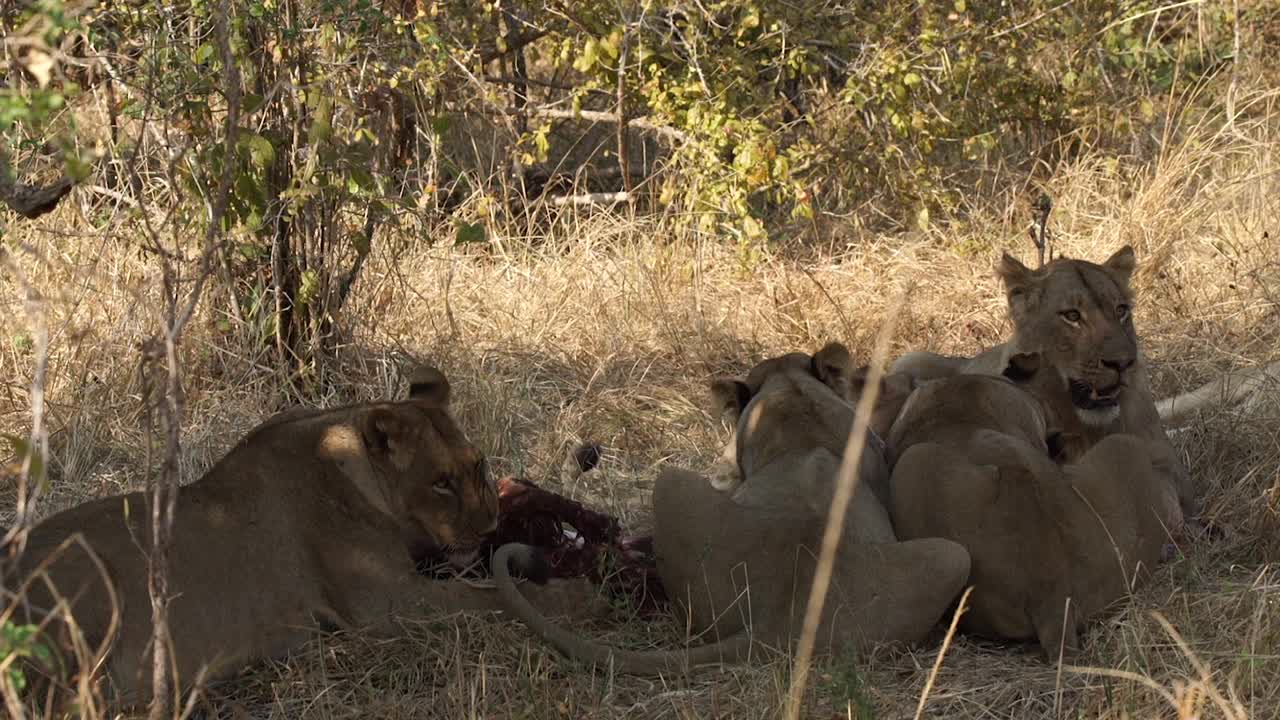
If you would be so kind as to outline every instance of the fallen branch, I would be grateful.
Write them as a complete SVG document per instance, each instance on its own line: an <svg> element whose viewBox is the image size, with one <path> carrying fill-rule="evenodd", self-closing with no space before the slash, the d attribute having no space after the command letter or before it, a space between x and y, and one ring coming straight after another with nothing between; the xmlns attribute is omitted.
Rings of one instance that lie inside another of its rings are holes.
<svg viewBox="0 0 1280 720"><path fill-rule="evenodd" d="M578 111L549 108L526 108L526 113L535 118L558 120L583 120L593 122L622 123L624 119L616 113L585 110ZM669 126L657 124L645 117L626 118L625 124L629 127L649 132L675 143L684 143L692 140L688 134L678 129Z"/></svg>
<svg viewBox="0 0 1280 720"><path fill-rule="evenodd" d="M625 191L620 192L612 192L590 193L578 195L552 197L552 204L558 207L571 206L611 205L630 201L632 194Z"/></svg>

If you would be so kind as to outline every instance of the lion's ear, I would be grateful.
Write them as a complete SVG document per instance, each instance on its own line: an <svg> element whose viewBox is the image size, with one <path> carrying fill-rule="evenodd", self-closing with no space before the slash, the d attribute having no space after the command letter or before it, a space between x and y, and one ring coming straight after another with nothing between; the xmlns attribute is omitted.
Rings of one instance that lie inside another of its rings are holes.
<svg viewBox="0 0 1280 720"><path fill-rule="evenodd" d="M415 369L410 376L409 398L413 400L424 402L443 407L448 405L450 401L451 389L450 383L442 372L431 366L422 366Z"/></svg>
<svg viewBox="0 0 1280 720"><path fill-rule="evenodd" d="M738 379L724 377L713 379L710 386L714 413L731 424L736 425L741 414L750 400L751 394L747 385Z"/></svg>
<svg viewBox="0 0 1280 720"><path fill-rule="evenodd" d="M1018 353L1010 356L1006 367L1002 373L1006 378L1018 383L1023 383L1029 381L1040 371L1042 363L1040 353L1030 352L1032 353Z"/></svg>
<svg viewBox="0 0 1280 720"><path fill-rule="evenodd" d="M1006 290L1006 294L1010 297L1023 294L1032 283L1035 272L1013 257L1006 252L1002 256L997 269L997 274L1000 278Z"/></svg>
<svg viewBox="0 0 1280 720"><path fill-rule="evenodd" d="M915 389L919 385L910 373L888 373L882 375L880 379L880 392L875 406L877 409L890 407L896 404L901 404ZM850 389L849 400L856 404L860 399L866 388L869 366L862 366L852 371L850 381Z"/></svg>
<svg viewBox="0 0 1280 720"><path fill-rule="evenodd" d="M904 398L912 393L918 385L914 376L908 373L890 373L882 376L881 389L882 397L897 398Z"/></svg>
<svg viewBox="0 0 1280 720"><path fill-rule="evenodd" d="M1127 286L1129 282L1136 265L1136 260L1134 251L1131 246L1127 245L1117 251L1109 258L1104 262L1104 266L1117 275L1123 285Z"/></svg>
<svg viewBox="0 0 1280 720"><path fill-rule="evenodd" d="M401 413L386 407L376 407L366 416L362 434L367 451L371 457L390 461L399 469L407 469L411 463L414 451L411 425Z"/></svg>
<svg viewBox="0 0 1280 720"><path fill-rule="evenodd" d="M852 358L847 348L839 342L830 342L821 349L812 357L811 368L814 375L825 384L832 388L843 397L847 391L852 372Z"/></svg>

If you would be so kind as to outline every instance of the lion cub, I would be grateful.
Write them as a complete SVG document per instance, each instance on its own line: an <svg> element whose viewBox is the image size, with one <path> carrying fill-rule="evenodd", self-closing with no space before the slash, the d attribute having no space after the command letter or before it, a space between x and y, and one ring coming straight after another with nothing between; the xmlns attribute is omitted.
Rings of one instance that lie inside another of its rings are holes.
<svg viewBox="0 0 1280 720"><path fill-rule="evenodd" d="M501 609L496 593L456 583L429 580L416 573L416 559L428 549L444 549L465 561L497 522L498 499L482 453L467 438L448 412L450 385L441 372L426 367L415 374L407 401L367 403L329 410L293 410L271 418L249 433L200 479L178 491L171 558L170 630L179 685L224 677L259 659L281 655L306 640L315 629L372 627L378 633L395 632L397 615ZM19 617L38 623L59 596L69 600L76 626L95 656L82 659L81 667L98 668L102 658L117 700L127 705L150 696L151 607L148 592L148 512L142 493L93 500L47 518L31 531L22 554L4 570L4 588L17 592L26 583ZM586 583L530 588L546 602L564 594L554 612L589 608L594 593ZM55 622L49 626L65 647L70 627ZM118 617L113 616L112 594L119 600Z"/></svg>
<svg viewBox="0 0 1280 720"><path fill-rule="evenodd" d="M926 382L906 404L889 435L895 462L891 478L891 515L899 538L941 537L956 541L968 550L973 561L969 581L974 587L969 610L961 619L962 630L996 638L1037 640L1048 658L1076 651L1078 630L1088 619L1125 597L1159 561L1163 544L1181 526L1181 510L1169 476L1176 471L1145 440L1129 435L1110 435L1088 450L1072 440L1070 390L1063 374L1034 356L1014 355L1003 377L968 375ZM1047 440L1067 424L1056 449ZM1054 452L1068 463L1059 465L1050 455Z"/></svg>

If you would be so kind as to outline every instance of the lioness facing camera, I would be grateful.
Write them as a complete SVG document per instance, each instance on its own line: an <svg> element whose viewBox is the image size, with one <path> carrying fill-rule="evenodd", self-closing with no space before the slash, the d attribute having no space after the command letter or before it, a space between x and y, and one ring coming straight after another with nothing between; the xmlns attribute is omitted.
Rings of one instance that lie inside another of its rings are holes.
<svg viewBox="0 0 1280 720"><path fill-rule="evenodd" d="M799 354L763 362L741 387L717 396L730 398L737 419L736 456L742 479L728 492L717 489L702 475L667 467L657 477L653 498L655 550L662 584L694 634L708 634L716 641L687 650L634 652L601 645L546 620L508 579L507 560L527 558L527 546L506 544L494 558L495 582L512 609L534 631L571 658L622 672L645 674L681 672L696 665L747 660L753 648L786 648L799 634L840 462L853 422L853 407L827 383L813 359L842 358L839 373L846 373L848 353L840 346L829 346L812 358ZM925 637L960 590L969 572L969 556L959 544L938 537L898 543L873 484L886 467L877 447L867 446L859 469L859 484L850 508L816 642L818 652L864 648L880 642L916 642Z"/></svg>
<svg viewBox="0 0 1280 720"><path fill-rule="evenodd" d="M444 549L460 560L468 557L497 522L498 499L482 453L468 441L448 412L450 385L442 373L427 367L416 372L407 401L369 403L322 411L291 411L268 420L247 435L202 477L178 492L171 554L170 628L179 683L191 684L202 667L208 680L221 678L256 660L282 654L307 639L315 628L373 628L376 633L392 631L397 615L500 608L493 591L427 579L416 573L415 559L429 549ZM120 606L119 629L106 652L106 672L120 702L131 703L150 696L149 644L152 628L147 579L148 514L141 492L96 500L52 516L33 529L15 567L6 567L5 586L12 590L40 564L47 561L47 577L61 597L69 598L75 621L91 648L110 639L112 610L107 589L92 557L78 544L56 553L65 540L79 533L106 568ZM593 593L585 582L533 588L552 612L590 607ZM37 621L54 602L44 580L32 576L20 614Z"/></svg>
<svg viewBox="0 0 1280 720"><path fill-rule="evenodd" d="M1041 366L1028 355L1013 355L1005 377L961 375L925 383L907 403L893 428L890 443L898 457L891 476L891 516L900 538L944 537L966 547L972 559L969 583L975 587L960 628L981 635L1009 639L1036 638L1049 659L1076 651L1078 630L1086 620L1126 596L1138 581L1159 562L1162 545L1181 528L1182 515L1165 455L1152 451L1150 441L1130 435L1109 435L1083 453L1072 447L1063 453L1070 462L1062 466L1051 460L1048 437L1059 413L1072 417L1068 382L1053 365Z"/></svg>
<svg viewBox="0 0 1280 720"><path fill-rule="evenodd" d="M1134 249L1126 245L1101 264L1060 257L1033 271L1006 253L996 270L1004 286L1014 331L1011 339L972 358L944 356L927 352L912 352L901 357L892 364L893 372L905 372L922 381L962 373L1001 374L1015 352L1037 352L1066 375L1072 388L1070 398L1085 431L1085 444L1092 444L1109 435L1119 433L1135 435L1151 442L1150 451L1166 456L1160 462L1171 470L1170 477L1185 514L1192 516L1196 508L1192 479L1161 426L1162 418L1153 399L1146 364L1139 347L1132 311L1134 301L1129 282L1135 267ZM1202 402L1212 394L1201 389L1196 397ZM1179 411L1189 411L1192 403L1178 402Z"/></svg>

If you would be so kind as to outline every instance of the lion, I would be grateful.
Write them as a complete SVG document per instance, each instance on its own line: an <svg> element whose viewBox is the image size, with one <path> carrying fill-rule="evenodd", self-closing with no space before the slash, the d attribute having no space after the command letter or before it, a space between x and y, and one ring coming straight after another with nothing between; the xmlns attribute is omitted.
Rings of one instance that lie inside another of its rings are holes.
<svg viewBox="0 0 1280 720"><path fill-rule="evenodd" d="M763 646L785 647L798 636L842 454L851 431L854 410L800 354L763 362L732 395L739 406L736 446L742 481L730 492L717 489L702 475L666 466L659 474L653 495L654 545L662 584L695 633L715 637L717 641L690 649L636 652L601 645L548 621L521 593L510 578L507 562L527 559L528 547L515 544L502 546L494 558L495 583L510 607L533 631L572 659L635 674L681 673L697 665L744 661ZM817 651L838 652L885 642L917 643L929 633L961 588L969 572L969 556L958 543L936 538L898 542L878 494L871 490L867 473L883 472L884 459L868 444L859 468L860 477L836 559L832 584L817 637ZM840 358L839 373L847 373L848 351L830 345L813 358Z"/></svg>
<svg viewBox="0 0 1280 720"><path fill-rule="evenodd" d="M1034 354L1014 354L1002 377L963 374L924 383L908 402L891 430L889 444L897 456L891 479L891 516L900 538L946 538L962 544L970 554L972 595L959 627L971 633L1005 639L1037 639L1048 659L1075 653L1082 624L1127 595L1159 561L1164 545L1181 531L1182 512L1172 483L1168 455L1151 451L1152 441L1129 434L1111 434L1091 446L1067 446L1056 463L1049 438L1056 432L1072 436L1078 407L1066 376Z"/></svg>
<svg viewBox="0 0 1280 720"><path fill-rule="evenodd" d="M999 375L1008 366L1010 355L1021 352L1039 352L1049 364L1061 369L1070 382L1071 400L1084 429L1082 440L1091 445L1112 434L1127 433L1148 440L1151 451L1164 456L1185 515L1195 516L1196 504L1192 478L1162 428L1133 321L1133 296L1129 282L1135 267L1135 255L1131 246L1124 246L1101 264L1059 257L1034 271L1004 252L997 272L1005 288L1014 337L972 358L944 356L927 352L911 352L895 360L890 372L911 374L918 382L964 373ZM1179 412L1190 412L1189 403L1180 403Z"/></svg>
<svg viewBox="0 0 1280 720"><path fill-rule="evenodd" d="M366 403L335 409L285 412L257 426L199 479L178 491L171 550L169 625L178 680L183 685L225 677L258 660L283 655L320 629L370 628L377 634L395 633L397 616L503 609L493 590L428 579L416 573L416 563L429 551L443 551L457 563L467 563L498 520L498 498L482 452L470 442L448 412L450 385L440 371L424 367L414 375L408 400ZM148 506L142 493L99 499L51 516L32 529L15 567L7 568L6 588L27 579L24 611L36 622L55 602L46 581L65 599L89 648L104 647L108 688L123 705L144 701L150 695L149 658L152 623L147 570ZM584 582L555 582L535 589L540 605L556 613L593 608L594 591ZM119 601L118 632L113 623L112 592ZM537 577L546 568L532 563L521 570ZM84 545L67 542L82 536Z"/></svg>
<svg viewBox="0 0 1280 720"><path fill-rule="evenodd" d="M749 406L761 411L763 404L809 402L822 404L815 416L833 419L830 425L786 429L788 433L805 432L809 440L836 456L842 455L852 425L854 404L864 391L869 367L853 369L851 355L843 343L829 342L813 355L794 352L759 362L743 379L724 377L713 379L711 386L713 410L735 430L709 473L713 487L731 492L742 482L738 446L766 447L771 438L752 431L755 426L747 411ZM882 376L878 398L869 422L868 446L873 452L864 453L860 470L862 482L873 490L884 506L888 501L888 469L883 460L884 439L894 418L916 384L908 374ZM764 402L751 405L769 381L801 385L808 391L770 393ZM785 436L775 441L785 445L796 445L795 439ZM818 382L830 389L830 393L819 391Z"/></svg>

